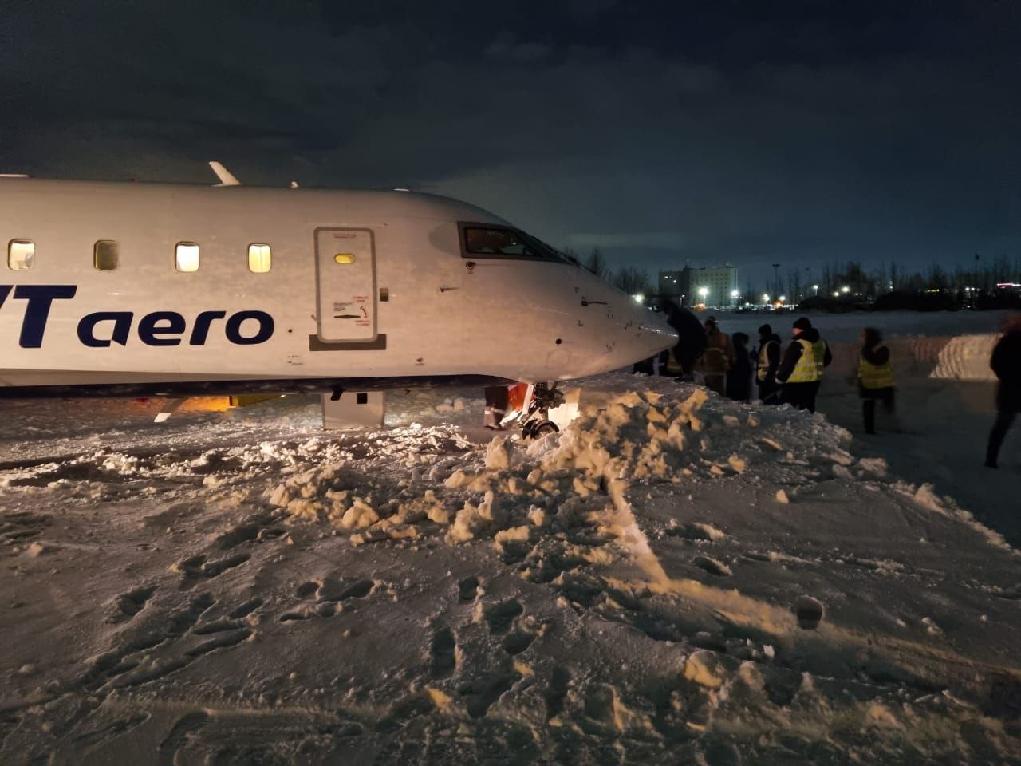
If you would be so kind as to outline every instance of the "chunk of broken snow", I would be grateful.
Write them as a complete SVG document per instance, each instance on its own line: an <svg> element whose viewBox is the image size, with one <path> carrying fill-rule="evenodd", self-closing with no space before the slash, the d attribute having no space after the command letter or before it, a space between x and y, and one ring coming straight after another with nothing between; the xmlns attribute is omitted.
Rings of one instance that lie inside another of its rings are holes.
<svg viewBox="0 0 1021 766"><path fill-rule="evenodd" d="M437 709L444 713L449 713L453 712L454 706L454 702L452 697L441 690L433 687L426 687L426 693L430 700Z"/></svg>
<svg viewBox="0 0 1021 766"><path fill-rule="evenodd" d="M863 458L859 460L859 466L865 471L880 476L885 476L888 468L886 461L880 457L874 458Z"/></svg>
<svg viewBox="0 0 1021 766"><path fill-rule="evenodd" d="M836 450L831 453L828 456L833 462L843 466L848 466L852 465L854 461L854 457L845 451L841 450Z"/></svg>
<svg viewBox="0 0 1021 766"><path fill-rule="evenodd" d="M502 551L505 543L510 542L521 542L528 541L531 531L530 526L523 525L499 531L494 537L494 544L497 549Z"/></svg>
<svg viewBox="0 0 1021 766"><path fill-rule="evenodd" d="M930 617L924 617L921 621L926 627L926 631L931 635L942 635L943 631Z"/></svg>
<svg viewBox="0 0 1021 766"><path fill-rule="evenodd" d="M745 471L747 467L747 463L744 458L736 454L731 454L728 458L728 463L733 470L738 473L741 473Z"/></svg>
<svg viewBox="0 0 1021 766"><path fill-rule="evenodd" d="M457 468L444 482L444 484L447 488L456 489L460 488L467 484L470 480L463 470Z"/></svg>
<svg viewBox="0 0 1021 766"><path fill-rule="evenodd" d="M427 518L431 521L437 524L445 525L450 523L450 512L441 506L437 505L430 507L427 511Z"/></svg>
<svg viewBox="0 0 1021 766"><path fill-rule="evenodd" d="M486 450L485 465L487 469L493 471L506 470L510 468L513 456L512 453L513 446L506 435L501 435L493 438L489 443Z"/></svg>
<svg viewBox="0 0 1021 766"><path fill-rule="evenodd" d="M835 477L847 479L852 479L853 476L850 470L842 464L834 463L832 467L833 474Z"/></svg>
<svg viewBox="0 0 1021 766"><path fill-rule="evenodd" d="M888 707L878 702L872 702L867 709L865 715L865 725L883 728L902 728L900 723Z"/></svg>
<svg viewBox="0 0 1021 766"><path fill-rule="evenodd" d="M344 513L339 521L339 526L345 529L366 528L379 521L379 517L375 510L361 499L357 497L354 502Z"/></svg>
<svg viewBox="0 0 1021 766"><path fill-rule="evenodd" d="M286 507L290 500L287 488L285 484L278 484L272 491L269 498L270 503L278 507Z"/></svg>
<svg viewBox="0 0 1021 766"><path fill-rule="evenodd" d="M495 509L495 499L493 491L488 491L483 500L477 507L469 501L465 501L464 505L456 514L453 523L447 531L447 540L454 543L465 542L474 539L479 529L492 523L494 519Z"/></svg>
<svg viewBox="0 0 1021 766"><path fill-rule="evenodd" d="M698 650L688 657L685 663L683 674L684 678L707 688L718 688L723 684L724 680L720 663L718 658L713 652L706 650Z"/></svg>

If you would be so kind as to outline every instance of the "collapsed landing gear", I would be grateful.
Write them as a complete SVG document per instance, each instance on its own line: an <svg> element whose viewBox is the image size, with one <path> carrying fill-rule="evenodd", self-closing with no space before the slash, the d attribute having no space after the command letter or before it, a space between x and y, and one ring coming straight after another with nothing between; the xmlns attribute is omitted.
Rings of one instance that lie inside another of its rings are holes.
<svg viewBox="0 0 1021 766"><path fill-rule="evenodd" d="M534 386L533 393L521 423L523 439L538 439L547 434L560 431L558 426L549 419L549 410L554 409L564 403L564 397L562 392L558 390L555 382L549 384L539 383Z"/></svg>

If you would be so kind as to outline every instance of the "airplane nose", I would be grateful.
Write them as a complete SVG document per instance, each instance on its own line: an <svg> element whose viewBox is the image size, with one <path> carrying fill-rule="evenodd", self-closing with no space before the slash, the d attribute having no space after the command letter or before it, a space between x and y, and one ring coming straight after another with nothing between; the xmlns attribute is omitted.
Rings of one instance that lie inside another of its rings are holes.
<svg viewBox="0 0 1021 766"><path fill-rule="evenodd" d="M627 336L628 353L634 356L632 362L646 359L674 346L678 341L678 334L665 320L662 315L652 311L639 304L632 303L628 308L628 321L625 325Z"/></svg>
<svg viewBox="0 0 1021 766"><path fill-rule="evenodd" d="M651 349L649 356L674 346L679 340L678 334L662 317L651 311L645 309L645 313L638 325L638 330L642 337L644 343Z"/></svg>

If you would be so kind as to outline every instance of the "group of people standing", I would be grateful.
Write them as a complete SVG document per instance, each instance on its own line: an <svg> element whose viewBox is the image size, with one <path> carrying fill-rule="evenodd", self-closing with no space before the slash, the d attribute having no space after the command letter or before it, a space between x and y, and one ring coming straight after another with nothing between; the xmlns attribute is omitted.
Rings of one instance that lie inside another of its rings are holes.
<svg viewBox="0 0 1021 766"><path fill-rule="evenodd" d="M680 339L674 348L658 357L635 365L635 371L655 374L657 365L659 373L692 381L698 371L707 387L735 401L750 401L753 377L758 391L758 399L764 404L784 404L814 412L816 399L825 370L832 362L831 349L806 316L793 322L791 342L782 350L782 341L769 324L760 325L757 347L748 349L749 335L739 332L728 335L721 331L715 317L709 317L703 324L687 309L672 304L664 307L667 320L678 333ZM996 402L998 415L988 436L985 466L997 468L1000 448L1021 407L1021 317L1008 322L992 354L990 366L999 380ZM892 417L895 412L895 382L890 352L877 328L867 327L862 331L857 363L857 385L862 404L862 418L866 433L875 434L877 403Z"/></svg>
<svg viewBox="0 0 1021 766"><path fill-rule="evenodd" d="M751 401L753 378L758 391L758 399L765 404L784 404L814 412L818 393L825 370L832 363L832 354L829 346L807 317L798 318L792 325L792 339L784 350L782 341L769 324L760 325L757 346L749 348L749 335L739 332L729 335L721 331L715 317L709 317L702 325L692 313L674 304L664 308L667 320L678 333L680 342L657 360L647 360L635 366L635 370L652 374L658 360L661 373L694 381L695 372L701 373L704 384L721 395L739 401ZM857 371L866 432L875 433L875 412L877 401L892 415L894 409L894 382L889 349L883 344L880 332L873 327L863 331Z"/></svg>
<svg viewBox="0 0 1021 766"><path fill-rule="evenodd" d="M737 401L749 401L751 397L751 383L753 376L757 387L759 400L766 404L789 404L796 408L815 412L815 401L825 369L833 361L829 346L805 316L793 322L791 342L781 354L781 340L769 324L760 325L758 344L754 349L748 349L749 338L747 334L739 332L729 336L721 331L714 316L705 321L706 347L696 366L703 376L706 387Z"/></svg>

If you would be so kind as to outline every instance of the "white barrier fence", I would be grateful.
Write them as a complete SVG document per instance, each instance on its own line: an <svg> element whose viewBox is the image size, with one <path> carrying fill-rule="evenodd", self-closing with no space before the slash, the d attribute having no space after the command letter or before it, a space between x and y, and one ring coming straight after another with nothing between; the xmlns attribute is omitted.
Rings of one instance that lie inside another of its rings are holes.
<svg viewBox="0 0 1021 766"><path fill-rule="evenodd" d="M995 334L932 337L928 336L910 336L894 337L884 341L890 351L895 374L898 379L914 377L927 377L966 381L996 381L995 376L989 366L991 352L999 336ZM845 342L830 343L833 359L830 374L851 376L856 373L860 344Z"/></svg>

